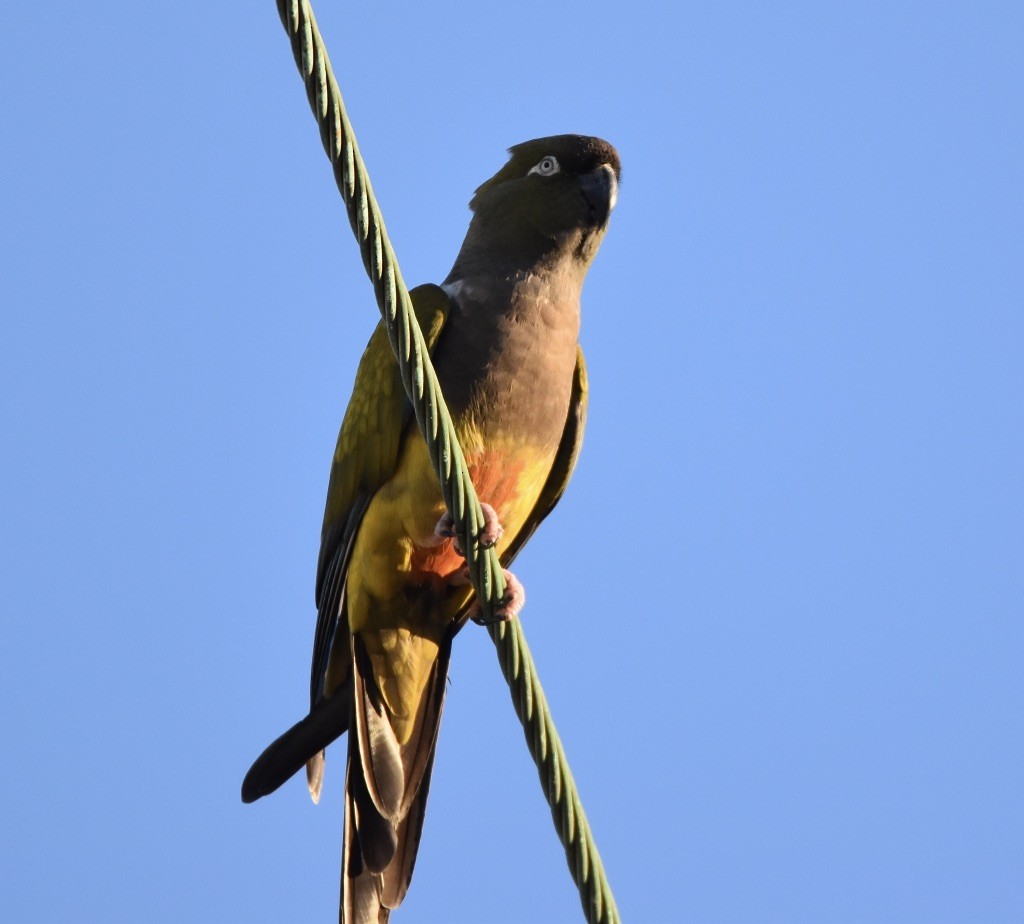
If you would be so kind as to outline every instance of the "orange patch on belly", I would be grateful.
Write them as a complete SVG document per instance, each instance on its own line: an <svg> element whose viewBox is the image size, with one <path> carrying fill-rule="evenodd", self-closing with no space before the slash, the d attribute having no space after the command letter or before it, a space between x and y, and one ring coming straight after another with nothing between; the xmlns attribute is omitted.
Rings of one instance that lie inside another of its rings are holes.
<svg viewBox="0 0 1024 924"><path fill-rule="evenodd" d="M408 583L415 585L434 584L437 590L457 571L465 564L464 559L454 551L452 540L447 540L435 548L415 546L410 564Z"/></svg>
<svg viewBox="0 0 1024 924"><path fill-rule="evenodd" d="M522 452L503 451L495 449L475 453L469 463L470 476L481 501L489 504L495 509L506 533L498 546L499 550L508 544L521 527L524 520L536 501L542 483L524 476L528 466ZM443 584L466 563L464 558L455 551L449 539L436 547L414 545L410 565L409 584Z"/></svg>

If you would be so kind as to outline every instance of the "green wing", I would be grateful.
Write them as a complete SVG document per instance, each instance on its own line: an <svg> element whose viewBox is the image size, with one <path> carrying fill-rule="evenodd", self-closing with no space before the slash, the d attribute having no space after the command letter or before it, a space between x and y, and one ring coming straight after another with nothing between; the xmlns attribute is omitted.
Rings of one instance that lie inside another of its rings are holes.
<svg viewBox="0 0 1024 924"><path fill-rule="evenodd" d="M412 408L406 398L399 371L382 322L375 329L358 367L353 393L342 424L331 469L316 585L317 618L311 674L311 713L269 745L248 771L242 787L242 800L249 803L275 790L306 763L308 784L314 801L318 801L322 777L324 748L349 728L353 684L342 682L335 696L322 698L323 683L332 647L337 641L348 647L350 640L345 612L345 579L353 541L371 497L394 473L402 441L412 421ZM427 284L409 293L429 350L433 351L449 313L450 301L442 288ZM339 658L337 665L349 665L351 671L351 658Z"/></svg>
<svg viewBox="0 0 1024 924"><path fill-rule="evenodd" d="M406 395L384 325L380 322L372 335L358 367L353 391L338 437L331 470L323 525L316 586L317 622L311 671L311 707L320 698L331 648L338 630L347 632L347 622L340 620L344 604L344 589L349 556L358 527L373 494L394 474L402 440L412 418L412 409ZM437 285L423 285L410 292L415 313L431 353L448 317L450 303L447 294Z"/></svg>

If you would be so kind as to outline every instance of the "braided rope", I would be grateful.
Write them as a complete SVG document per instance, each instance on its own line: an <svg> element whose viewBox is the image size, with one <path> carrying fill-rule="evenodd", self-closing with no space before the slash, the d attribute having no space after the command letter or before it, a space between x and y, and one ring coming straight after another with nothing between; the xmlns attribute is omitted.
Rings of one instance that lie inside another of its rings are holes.
<svg viewBox="0 0 1024 924"><path fill-rule="evenodd" d="M312 11L307 0L276 0L298 66L357 241L420 428L429 447L430 457L469 566L471 578L486 619L531 753L537 765L543 789L589 924L618 924L620 918L528 648L518 620L494 623L494 610L506 590L497 553L480 547L476 538L485 520L418 324L367 175Z"/></svg>

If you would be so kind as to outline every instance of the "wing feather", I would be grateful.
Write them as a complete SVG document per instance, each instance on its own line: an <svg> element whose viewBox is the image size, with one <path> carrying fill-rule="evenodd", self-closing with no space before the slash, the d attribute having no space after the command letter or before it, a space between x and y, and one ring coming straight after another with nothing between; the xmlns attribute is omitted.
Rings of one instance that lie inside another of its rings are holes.
<svg viewBox="0 0 1024 924"><path fill-rule="evenodd" d="M269 746L249 771L243 785L243 799L248 802L274 790L306 763L309 788L315 802L319 798L325 746L349 729L353 703L351 676L341 673L330 698L323 687L332 650L342 647L346 656L333 659L337 669L351 671L351 639L346 614L345 585L351 553L364 514L375 492L394 474L403 438L408 435L412 414L382 322L372 335L358 369L352 397L340 431L332 463L317 572L315 597L318 611L311 666L310 714ZM438 285L419 286L409 294L429 349L437 344L450 309L449 296Z"/></svg>
<svg viewBox="0 0 1024 924"><path fill-rule="evenodd" d="M588 385L586 367L582 349L578 349L569 409L562 437L550 472L537 501L522 528L502 554L502 563L505 568L509 566L544 519L549 515L563 495L577 463L582 443L586 420L588 397Z"/></svg>
<svg viewBox="0 0 1024 924"><path fill-rule="evenodd" d="M328 488L316 582L317 620L311 676L311 705L324 694L323 686L333 644L348 650L348 636L338 637L338 627L344 625L344 587L350 552L371 497L394 474L403 438L409 429L412 413L382 321L372 335L358 368L352 396L337 439ZM439 286L423 285L411 291L412 304L430 350L434 349L450 310L449 296Z"/></svg>

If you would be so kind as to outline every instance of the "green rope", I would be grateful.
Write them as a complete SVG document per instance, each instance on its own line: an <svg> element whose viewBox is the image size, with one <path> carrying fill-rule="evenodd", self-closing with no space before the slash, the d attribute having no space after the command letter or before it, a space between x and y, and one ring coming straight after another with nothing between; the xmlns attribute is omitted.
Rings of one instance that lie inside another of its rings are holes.
<svg viewBox="0 0 1024 924"><path fill-rule="evenodd" d="M495 550L480 548L476 538L485 520L434 371L351 128L316 21L307 0L278 0L278 7L339 187L409 396L458 535L485 620L493 620L495 607L505 593L505 583ZM574 880L578 888L586 920L592 924L618 924L620 918L540 683L518 619L488 625L492 638L545 793Z"/></svg>

